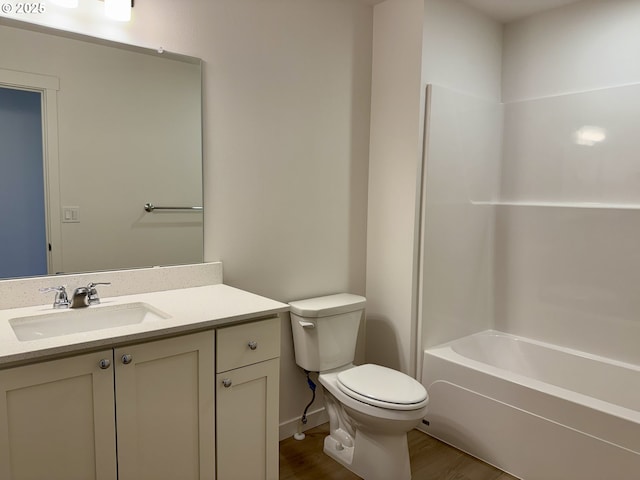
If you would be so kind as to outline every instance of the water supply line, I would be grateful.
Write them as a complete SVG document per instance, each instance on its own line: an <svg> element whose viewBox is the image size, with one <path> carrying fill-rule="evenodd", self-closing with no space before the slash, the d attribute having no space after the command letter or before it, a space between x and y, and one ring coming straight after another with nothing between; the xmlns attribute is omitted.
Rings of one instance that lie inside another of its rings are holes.
<svg viewBox="0 0 640 480"><path fill-rule="evenodd" d="M295 440L302 440L305 438L305 434L302 432L302 428L307 422L307 417L306 415L308 410L315 400L316 392L316 384L311 380L310 375L311 371L304 370L306 374L307 378L307 383L312 392L312 397L311 401L307 404L299 421L297 431L294 435Z"/></svg>

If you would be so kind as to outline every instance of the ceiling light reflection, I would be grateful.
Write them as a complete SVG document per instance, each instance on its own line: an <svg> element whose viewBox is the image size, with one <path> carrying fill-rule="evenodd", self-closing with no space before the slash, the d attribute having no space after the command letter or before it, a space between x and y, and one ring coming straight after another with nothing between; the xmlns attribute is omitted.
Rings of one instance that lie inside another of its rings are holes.
<svg viewBox="0 0 640 480"><path fill-rule="evenodd" d="M605 140L606 138L606 131L604 128L596 126L585 125L574 132L574 142L578 145L588 146L592 146Z"/></svg>

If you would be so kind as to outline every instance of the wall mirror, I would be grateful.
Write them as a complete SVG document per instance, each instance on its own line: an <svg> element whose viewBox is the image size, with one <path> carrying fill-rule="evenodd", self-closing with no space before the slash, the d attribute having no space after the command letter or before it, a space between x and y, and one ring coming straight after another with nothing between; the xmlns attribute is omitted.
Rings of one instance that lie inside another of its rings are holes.
<svg viewBox="0 0 640 480"><path fill-rule="evenodd" d="M12 47L0 49L0 166L4 173L0 177L0 278L195 263L203 262L201 63L199 59L111 42L0 18L0 44ZM148 202L157 207L151 212L143 208Z"/></svg>

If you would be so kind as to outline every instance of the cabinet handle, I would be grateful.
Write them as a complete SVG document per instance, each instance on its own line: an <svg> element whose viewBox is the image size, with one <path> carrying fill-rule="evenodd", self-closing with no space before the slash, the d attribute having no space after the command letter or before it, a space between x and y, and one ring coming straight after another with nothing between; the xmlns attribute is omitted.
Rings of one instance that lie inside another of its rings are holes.
<svg viewBox="0 0 640 480"><path fill-rule="evenodd" d="M222 383L225 388L228 388L232 386L232 380L228 378L226 378L222 380Z"/></svg>
<svg viewBox="0 0 640 480"><path fill-rule="evenodd" d="M99 368L104 370L109 368L111 364L111 361L108 359L101 359L98 363Z"/></svg>
<svg viewBox="0 0 640 480"><path fill-rule="evenodd" d="M248 343L248 347L252 350L256 350L258 346L258 343L255 341L251 341Z"/></svg>
<svg viewBox="0 0 640 480"><path fill-rule="evenodd" d="M121 358L122 363L126 365L130 364L132 361L133 360L131 355L129 354L124 354Z"/></svg>

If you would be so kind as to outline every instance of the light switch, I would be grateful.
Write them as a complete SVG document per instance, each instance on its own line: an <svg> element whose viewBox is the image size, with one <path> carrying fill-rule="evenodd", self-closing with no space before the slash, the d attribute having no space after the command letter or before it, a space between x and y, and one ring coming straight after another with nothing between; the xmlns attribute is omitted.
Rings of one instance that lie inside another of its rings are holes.
<svg viewBox="0 0 640 480"><path fill-rule="evenodd" d="M64 206L62 209L62 223L80 223L79 214L79 206Z"/></svg>

